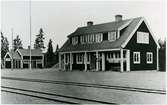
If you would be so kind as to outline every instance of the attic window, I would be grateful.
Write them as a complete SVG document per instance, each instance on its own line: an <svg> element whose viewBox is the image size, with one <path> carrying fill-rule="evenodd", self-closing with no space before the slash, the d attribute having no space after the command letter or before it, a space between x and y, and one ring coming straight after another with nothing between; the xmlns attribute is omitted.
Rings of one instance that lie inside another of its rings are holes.
<svg viewBox="0 0 167 105"><path fill-rule="evenodd" d="M111 41L115 41L117 36L116 37L116 32L108 32L108 40Z"/></svg>
<svg viewBox="0 0 167 105"><path fill-rule="evenodd" d="M72 44L74 45L78 43L78 37L72 37Z"/></svg>
<svg viewBox="0 0 167 105"><path fill-rule="evenodd" d="M145 44L149 44L149 33L145 32L137 32L137 43Z"/></svg>

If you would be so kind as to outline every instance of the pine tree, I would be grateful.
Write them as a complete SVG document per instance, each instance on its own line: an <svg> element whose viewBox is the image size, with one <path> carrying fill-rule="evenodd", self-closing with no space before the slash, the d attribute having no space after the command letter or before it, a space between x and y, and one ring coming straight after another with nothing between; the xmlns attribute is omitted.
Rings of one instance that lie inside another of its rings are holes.
<svg viewBox="0 0 167 105"><path fill-rule="evenodd" d="M55 52L55 60L54 58L55 64L58 63L59 59L59 51L58 53L59 48L58 44L57 44Z"/></svg>
<svg viewBox="0 0 167 105"><path fill-rule="evenodd" d="M48 67L51 67L54 63L54 55L52 43L52 40L50 38L48 45L48 47L46 55L46 64L47 62L46 66Z"/></svg>
<svg viewBox="0 0 167 105"><path fill-rule="evenodd" d="M13 39L14 43L13 41L13 47L14 51L18 49L23 49L22 44L22 42L20 38L19 39L19 35L18 34L14 40Z"/></svg>
<svg viewBox="0 0 167 105"><path fill-rule="evenodd" d="M35 40L34 49L42 49L42 51L45 47L44 46L44 41L45 37L44 39L44 33L42 28L40 28L39 33L39 34L35 36L37 36Z"/></svg>
<svg viewBox="0 0 167 105"><path fill-rule="evenodd" d="M6 37L4 37L2 31L1 34L1 58L2 60L5 55L9 50L9 43Z"/></svg>

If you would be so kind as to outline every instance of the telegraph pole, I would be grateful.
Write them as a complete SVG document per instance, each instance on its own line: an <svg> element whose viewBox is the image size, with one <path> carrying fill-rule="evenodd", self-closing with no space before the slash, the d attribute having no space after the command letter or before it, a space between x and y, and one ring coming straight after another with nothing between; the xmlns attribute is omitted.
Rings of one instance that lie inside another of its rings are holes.
<svg viewBox="0 0 167 105"><path fill-rule="evenodd" d="M32 32L31 27L31 0L29 2L29 17L30 15L29 19L30 25L29 23L30 27L30 59L29 68L31 71L32 66L31 68L31 60L32 62L31 55L31 36Z"/></svg>

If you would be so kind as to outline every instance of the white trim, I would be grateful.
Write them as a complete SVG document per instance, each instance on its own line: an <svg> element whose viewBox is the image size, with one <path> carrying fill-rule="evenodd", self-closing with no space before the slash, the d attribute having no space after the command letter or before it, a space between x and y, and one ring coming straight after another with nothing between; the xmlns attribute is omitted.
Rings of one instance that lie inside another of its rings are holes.
<svg viewBox="0 0 167 105"><path fill-rule="evenodd" d="M15 50L20 54L22 59L23 59L23 56L19 50L20 49Z"/></svg>
<svg viewBox="0 0 167 105"><path fill-rule="evenodd" d="M133 20L129 20L127 23L118 28L119 31L123 29L129 25L132 21Z"/></svg>
<svg viewBox="0 0 167 105"><path fill-rule="evenodd" d="M136 31L143 21L144 20L143 17L142 18L134 29L130 34L128 38L126 40L121 46L123 49L125 47L132 37Z"/></svg>
<svg viewBox="0 0 167 105"><path fill-rule="evenodd" d="M85 71L87 71L87 57L88 55L85 51L84 55L84 59Z"/></svg>
<svg viewBox="0 0 167 105"><path fill-rule="evenodd" d="M61 69L61 54L59 52L59 69Z"/></svg>
<svg viewBox="0 0 167 105"><path fill-rule="evenodd" d="M123 59L124 61L123 56L123 49L120 49L120 72L121 72L125 71L123 70L124 68Z"/></svg>
<svg viewBox="0 0 167 105"><path fill-rule="evenodd" d="M149 27L148 23L144 17L144 21L147 27L153 38L159 49L160 47L157 40L156 39L152 31L151 30L150 25Z"/></svg>
<svg viewBox="0 0 167 105"><path fill-rule="evenodd" d="M12 58L9 52L7 52L4 57L4 61L6 59L7 53L9 55L11 59L12 59Z"/></svg>
<svg viewBox="0 0 167 105"><path fill-rule="evenodd" d="M121 49L119 48L115 49L109 49L97 50L84 51L74 51L62 52L58 52L61 53L78 53L91 52L95 52L99 51L97 52L106 51L119 51Z"/></svg>
<svg viewBox="0 0 167 105"><path fill-rule="evenodd" d="M157 45L159 49L160 47L155 37L154 36L154 35L149 26L147 22L143 16L142 18L134 29L130 34L128 38L126 40L121 46L123 49L125 47L132 37L138 28L141 24L143 21L145 23L147 27L149 32L150 32L152 37L153 37L153 39Z"/></svg>
<svg viewBox="0 0 167 105"><path fill-rule="evenodd" d="M128 71L129 73L130 69L130 50L126 50L126 61L127 59L126 64L126 71Z"/></svg>
<svg viewBox="0 0 167 105"><path fill-rule="evenodd" d="M138 51L134 51L136 52L133 52L133 64L140 64L141 62L140 58L141 60L140 52ZM136 54L138 58L138 61L135 61L134 58L135 60L134 55Z"/></svg>
<svg viewBox="0 0 167 105"><path fill-rule="evenodd" d="M146 63L149 64L153 64L153 52L146 52ZM150 61L148 59L149 57Z"/></svg>
<svg viewBox="0 0 167 105"><path fill-rule="evenodd" d="M72 71L72 60L73 58L72 53L70 53L70 71Z"/></svg>

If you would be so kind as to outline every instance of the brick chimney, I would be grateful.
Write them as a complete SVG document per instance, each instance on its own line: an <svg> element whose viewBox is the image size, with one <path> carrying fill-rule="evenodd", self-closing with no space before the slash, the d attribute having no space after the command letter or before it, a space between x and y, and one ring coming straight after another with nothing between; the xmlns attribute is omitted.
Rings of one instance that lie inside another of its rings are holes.
<svg viewBox="0 0 167 105"><path fill-rule="evenodd" d="M93 25L93 21L88 21L87 24L87 26L92 26Z"/></svg>
<svg viewBox="0 0 167 105"><path fill-rule="evenodd" d="M124 16L120 15L115 15L115 21L120 22L118 21L122 21L122 17Z"/></svg>

